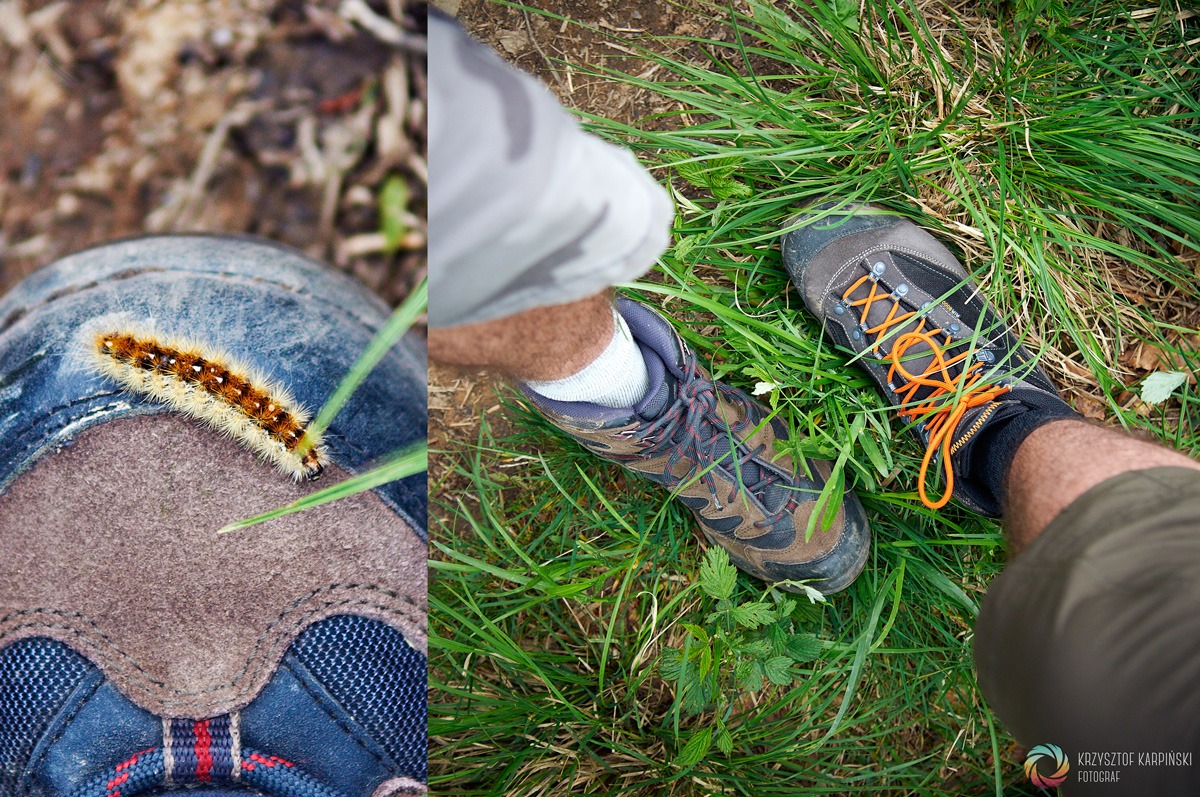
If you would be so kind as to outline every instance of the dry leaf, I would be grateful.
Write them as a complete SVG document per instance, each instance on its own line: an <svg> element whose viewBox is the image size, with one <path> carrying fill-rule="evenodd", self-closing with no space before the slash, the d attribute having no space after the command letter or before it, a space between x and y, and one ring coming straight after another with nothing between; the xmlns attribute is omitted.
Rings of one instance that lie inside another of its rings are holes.
<svg viewBox="0 0 1200 797"><path fill-rule="evenodd" d="M1075 410L1087 418L1095 420L1105 420L1106 416L1105 405L1089 395L1079 395L1074 398Z"/></svg>

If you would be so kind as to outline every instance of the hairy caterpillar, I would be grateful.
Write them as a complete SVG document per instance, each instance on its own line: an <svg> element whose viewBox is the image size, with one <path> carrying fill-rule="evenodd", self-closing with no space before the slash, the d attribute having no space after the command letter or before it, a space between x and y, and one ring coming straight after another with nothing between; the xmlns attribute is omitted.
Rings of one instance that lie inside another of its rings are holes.
<svg viewBox="0 0 1200 797"><path fill-rule="evenodd" d="M320 440L316 438L302 456L297 451L310 417L282 387L234 361L225 353L191 341L165 338L153 333L112 328L95 335L92 346L98 370L130 390L153 398L232 436L297 480L319 478L325 464Z"/></svg>

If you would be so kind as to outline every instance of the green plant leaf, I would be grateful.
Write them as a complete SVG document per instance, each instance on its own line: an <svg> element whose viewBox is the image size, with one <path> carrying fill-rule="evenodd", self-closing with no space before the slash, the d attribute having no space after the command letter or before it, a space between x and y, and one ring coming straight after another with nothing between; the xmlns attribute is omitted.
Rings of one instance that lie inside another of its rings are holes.
<svg viewBox="0 0 1200 797"><path fill-rule="evenodd" d="M681 681L682 709L688 715L698 714L708 709L718 695L717 682L715 676L710 673L707 677L701 678L693 674L695 670L689 669L689 677Z"/></svg>
<svg viewBox="0 0 1200 797"><path fill-rule="evenodd" d="M409 190L407 182L401 176L393 175L386 180L381 190L379 200L380 226L389 251L396 251L409 229L405 221L408 210Z"/></svg>
<svg viewBox="0 0 1200 797"><path fill-rule="evenodd" d="M812 661L818 658L822 650L821 642L812 634L793 634L788 637L785 647L786 653L793 661L802 662Z"/></svg>
<svg viewBox="0 0 1200 797"><path fill-rule="evenodd" d="M665 680L672 681L676 681L680 679L683 673L683 659L681 651L673 648L667 648L662 654L659 660L659 672L661 677Z"/></svg>
<svg viewBox="0 0 1200 797"><path fill-rule="evenodd" d="M681 238L676 242L672 251L677 259L684 261L698 243L698 235L689 235Z"/></svg>
<svg viewBox="0 0 1200 797"><path fill-rule="evenodd" d="M761 662L754 660L742 660L735 668L735 680L743 692L754 693L760 691L763 685L763 668Z"/></svg>
<svg viewBox="0 0 1200 797"><path fill-rule="evenodd" d="M782 623L777 622L770 625L763 629L771 645L771 653L774 655L782 655L785 653L787 640L787 632Z"/></svg>
<svg viewBox="0 0 1200 797"><path fill-rule="evenodd" d="M832 0L830 7L839 22L848 30L853 32L857 32L859 27L859 4L858 0Z"/></svg>
<svg viewBox="0 0 1200 797"><path fill-rule="evenodd" d="M754 658L763 658L767 656L772 652L772 648L771 644L768 640L760 638L746 643L742 645L739 652L743 655Z"/></svg>
<svg viewBox="0 0 1200 797"><path fill-rule="evenodd" d="M864 434L859 437L859 442L864 453L875 469L881 476L886 477L890 471L891 465L885 458L881 449L872 434Z"/></svg>
<svg viewBox="0 0 1200 797"><path fill-rule="evenodd" d="M382 465L306 496L288 505L231 524L219 530L220 534L232 532L344 498L425 471L427 467L427 441L422 441L410 448L392 455Z"/></svg>
<svg viewBox="0 0 1200 797"><path fill-rule="evenodd" d="M427 310L428 292L427 280L423 279L388 320L363 353L308 427L297 449L299 456L311 448L313 438L324 432L352 395L388 352L396 345L411 326Z"/></svg>
<svg viewBox="0 0 1200 797"><path fill-rule="evenodd" d="M708 167L701 161L680 162L687 160L689 156L683 153L673 153L667 153L667 159L672 165L678 176L697 188L708 189Z"/></svg>
<svg viewBox="0 0 1200 797"><path fill-rule="evenodd" d="M733 747L733 737L727 729L722 729L716 738L715 743L719 750L726 755L731 754Z"/></svg>
<svg viewBox="0 0 1200 797"><path fill-rule="evenodd" d="M699 578L701 589L711 597L718 600L727 599L732 595L736 582L737 571L729 561L728 553L722 548L718 546L712 546L707 550L700 569Z"/></svg>
<svg viewBox="0 0 1200 797"><path fill-rule="evenodd" d="M712 730L707 728L702 728L694 733L674 760L674 764L684 769L689 769L699 762L708 753L712 743Z"/></svg>
<svg viewBox="0 0 1200 797"><path fill-rule="evenodd" d="M711 190L715 198L720 199L747 198L753 195L753 190L748 186L737 180L725 177L718 178L714 177L711 186Z"/></svg>
<svg viewBox="0 0 1200 797"><path fill-rule="evenodd" d="M1188 375L1184 372L1174 371L1156 372L1147 376L1141 388L1140 397L1142 401L1151 404L1158 404L1167 400L1175 390L1185 383Z"/></svg>
<svg viewBox="0 0 1200 797"><path fill-rule="evenodd" d="M736 623L743 627L754 629L767 624L775 620L775 612L769 604L760 602L740 604L733 609L732 615Z"/></svg>
<svg viewBox="0 0 1200 797"><path fill-rule="evenodd" d="M703 645L708 645L710 638L708 632L704 629L696 624L684 623L683 628L688 631L691 635Z"/></svg>
<svg viewBox="0 0 1200 797"><path fill-rule="evenodd" d="M791 670L793 662L791 658L787 656L775 656L765 661L763 665L765 675L770 682L782 686L787 686L792 683L793 677Z"/></svg>

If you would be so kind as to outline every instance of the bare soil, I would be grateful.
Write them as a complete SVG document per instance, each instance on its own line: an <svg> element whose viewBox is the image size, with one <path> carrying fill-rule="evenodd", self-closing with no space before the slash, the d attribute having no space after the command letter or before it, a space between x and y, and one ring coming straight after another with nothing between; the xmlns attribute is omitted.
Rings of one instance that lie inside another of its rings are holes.
<svg viewBox="0 0 1200 797"><path fill-rule="evenodd" d="M344 13L339 1L259 0L175 0L130 4L91 1L0 0L0 292L38 267L80 248L121 237L155 232L212 231L256 233L289 244L351 272L393 303L406 295L424 272L425 140L425 59L418 46L390 44ZM411 43L423 40L424 5L379 0L362 4L385 32L402 31ZM379 234L379 195L384 182L393 176L406 186L407 228L395 248Z"/></svg>

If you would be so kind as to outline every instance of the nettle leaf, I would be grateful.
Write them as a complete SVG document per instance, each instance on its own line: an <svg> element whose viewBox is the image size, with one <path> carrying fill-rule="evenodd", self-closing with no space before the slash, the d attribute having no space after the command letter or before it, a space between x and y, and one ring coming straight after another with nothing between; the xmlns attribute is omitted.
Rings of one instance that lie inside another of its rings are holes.
<svg viewBox="0 0 1200 797"><path fill-rule="evenodd" d="M736 606L733 610L732 615L736 623L743 627L754 629L772 622L776 619L774 610L769 604L761 602L752 602Z"/></svg>
<svg viewBox="0 0 1200 797"><path fill-rule="evenodd" d="M792 664L792 659L787 656L777 656L769 659L763 664L764 672L767 678L770 682L780 686L787 686L791 684L793 679L793 675L791 670Z"/></svg>
<svg viewBox="0 0 1200 797"><path fill-rule="evenodd" d="M677 681L682 677L684 669L682 652L672 648L668 648L662 653L659 663L659 671L662 678L669 681Z"/></svg>
<svg viewBox="0 0 1200 797"><path fill-rule="evenodd" d="M723 729L716 738L715 743L719 750L726 755L731 754L733 747L733 741L732 736L727 729Z"/></svg>
<svg viewBox="0 0 1200 797"><path fill-rule="evenodd" d="M753 195L753 191L750 187L739 181L731 178L721 178L713 180L711 189L714 196L718 199L747 198Z"/></svg>
<svg viewBox="0 0 1200 797"><path fill-rule="evenodd" d="M708 168L705 163L698 161L685 162L688 156L682 153L672 153L667 154L668 160L680 178L696 187L706 189L708 188Z"/></svg>
<svg viewBox="0 0 1200 797"><path fill-rule="evenodd" d="M775 655L781 655L785 653L787 641L787 632L781 624L777 623L764 629L771 644L771 652Z"/></svg>
<svg viewBox="0 0 1200 797"><path fill-rule="evenodd" d="M731 565L727 552L719 546L712 546L706 552L704 560L700 568L699 577L701 589L711 597L720 600L727 599L732 595L736 582L737 570Z"/></svg>
<svg viewBox="0 0 1200 797"><path fill-rule="evenodd" d="M813 634L793 634L788 637L785 649L788 656L796 662L806 662L816 660L823 650L820 642Z"/></svg>
<svg viewBox="0 0 1200 797"><path fill-rule="evenodd" d="M703 647L700 652L698 664L698 675L702 678L706 677L713 671L713 653L710 647Z"/></svg>
<svg viewBox="0 0 1200 797"><path fill-rule="evenodd" d="M1140 396L1141 400L1149 404L1158 404L1167 400L1176 389L1186 382L1188 376L1185 372L1173 371L1166 372L1155 372L1146 377L1141 389Z"/></svg>
<svg viewBox="0 0 1200 797"><path fill-rule="evenodd" d="M706 162L711 168L714 174L718 174L723 177L728 177L741 164L741 158L736 155L727 155L708 159Z"/></svg>
<svg viewBox="0 0 1200 797"><path fill-rule="evenodd" d="M735 678L739 686L744 692L759 692L763 686L763 665L758 661L743 660L735 668Z"/></svg>
<svg viewBox="0 0 1200 797"><path fill-rule="evenodd" d="M753 661L747 659L743 659L736 664L734 670L734 677L737 682L741 683L753 674Z"/></svg>
<svg viewBox="0 0 1200 797"><path fill-rule="evenodd" d="M743 655L753 658L763 658L770 655L772 646L768 639L757 639L742 646L738 651Z"/></svg>
<svg viewBox="0 0 1200 797"><path fill-rule="evenodd" d="M859 27L859 4L858 0L833 0L832 5L832 9L838 20L846 29L853 32L857 32Z"/></svg>
<svg viewBox="0 0 1200 797"><path fill-rule="evenodd" d="M769 382L773 383L774 376L767 371L764 367L756 363L751 363L741 369L741 373L745 376L760 381Z"/></svg>
<svg viewBox="0 0 1200 797"><path fill-rule="evenodd" d="M698 244L698 236L694 235L689 235L678 239L673 249L676 258L683 262Z"/></svg>
<svg viewBox="0 0 1200 797"><path fill-rule="evenodd" d="M704 728L694 733L674 760L674 765L687 769L698 763L708 752L712 744L712 729Z"/></svg>
<svg viewBox="0 0 1200 797"><path fill-rule="evenodd" d="M710 640L709 634L704 629L697 625L689 623L683 623L682 626L687 631L696 639L706 646Z"/></svg>
<svg viewBox="0 0 1200 797"><path fill-rule="evenodd" d="M690 715L698 714L708 709L718 695L718 687L715 674L710 673L706 678L692 680L685 686L681 687L681 706L684 712Z"/></svg>

